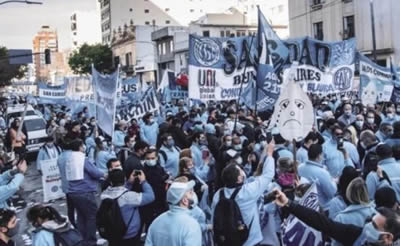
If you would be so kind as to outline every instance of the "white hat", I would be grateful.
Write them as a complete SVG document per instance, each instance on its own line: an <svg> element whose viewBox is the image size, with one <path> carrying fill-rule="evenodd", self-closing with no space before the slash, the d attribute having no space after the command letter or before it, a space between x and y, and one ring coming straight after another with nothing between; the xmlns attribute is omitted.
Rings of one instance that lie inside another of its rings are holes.
<svg viewBox="0 0 400 246"><path fill-rule="evenodd" d="M173 182L167 192L167 202L173 205L177 205L182 199L186 192L191 190L195 186L195 182L193 180L191 181L186 183L180 182Z"/></svg>

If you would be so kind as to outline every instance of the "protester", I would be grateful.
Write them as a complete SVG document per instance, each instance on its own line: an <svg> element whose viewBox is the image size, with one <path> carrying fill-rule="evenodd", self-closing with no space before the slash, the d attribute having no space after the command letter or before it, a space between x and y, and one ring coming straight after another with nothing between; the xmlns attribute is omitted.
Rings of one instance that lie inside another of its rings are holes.
<svg viewBox="0 0 400 246"><path fill-rule="evenodd" d="M146 238L145 246L153 246L164 245L177 246L184 245L201 246L202 240L202 232L199 224L190 214L189 208L194 204L193 189L195 182L191 181L187 183L173 182L168 190L166 199L170 207L169 211L162 214L152 223L148 231L148 234Z"/></svg>
<svg viewBox="0 0 400 246"><path fill-rule="evenodd" d="M14 119L14 121L12 122L10 127L8 131L8 135L10 140L11 148L11 150L15 151L15 153L20 154L24 154L25 150L25 144L26 136L22 131L18 131L21 123L19 119Z"/></svg>
<svg viewBox="0 0 400 246"><path fill-rule="evenodd" d="M121 163L125 163L125 162L132 153L134 146L136 142L135 141L135 137L131 137L130 135L126 135L124 139L124 146L123 146L118 154L118 159L119 159Z"/></svg>
<svg viewBox="0 0 400 246"><path fill-rule="evenodd" d="M174 140L170 134L167 133L162 136L161 137L162 146L159 150L159 160L161 167L174 178L177 177L179 166L178 168L179 162L179 154L180 150L179 148L175 146L175 144Z"/></svg>
<svg viewBox="0 0 400 246"><path fill-rule="evenodd" d="M113 144L115 148L115 152L118 154L121 149L125 144L124 140L126 136L127 124L124 120L122 120L118 123L117 127L114 132L113 140Z"/></svg>
<svg viewBox="0 0 400 246"><path fill-rule="evenodd" d="M120 208L122 216L127 228L127 231L121 240L114 242L110 241L110 246L133 246L140 245L140 237L141 221L138 208L154 201L154 194L152 188L146 181L145 174L141 171L137 174L133 172L128 182L132 184L137 178L143 189L143 193L139 193L128 190L125 186L125 173L120 169L113 169L109 174L109 179L112 186L108 187L101 195L102 200L109 198L118 200L118 204Z"/></svg>
<svg viewBox="0 0 400 246"><path fill-rule="evenodd" d="M151 113L147 114L143 117L143 123L140 128L140 139L145 142L150 146L156 146L157 140L157 136L159 132L158 124L154 121L153 115Z"/></svg>
<svg viewBox="0 0 400 246"><path fill-rule="evenodd" d="M133 149L134 151L122 165L127 178L130 177L131 174L133 170L143 170L144 166L143 164L144 160L145 153L147 152L148 148L149 147L147 143L140 141L136 142Z"/></svg>
<svg viewBox="0 0 400 246"><path fill-rule="evenodd" d="M389 179L392 183L391 185L396 192L397 196L397 199L400 200L400 166L393 157L393 154L392 149L389 145L385 144L383 144L376 147L376 155L377 153L379 159L378 166L387 174Z"/></svg>
<svg viewBox="0 0 400 246"><path fill-rule="evenodd" d="M17 219L16 213L14 211L7 209L0 209L0 246L16 246L15 242L11 239L19 233L20 223Z"/></svg>
<svg viewBox="0 0 400 246"><path fill-rule="evenodd" d="M55 159L59 159L58 158L61 153L61 148L55 144L54 137L52 136L50 136L45 139L45 143L40 149L37 158L36 163L37 169L39 173L42 173L42 167L41 162L45 160Z"/></svg>

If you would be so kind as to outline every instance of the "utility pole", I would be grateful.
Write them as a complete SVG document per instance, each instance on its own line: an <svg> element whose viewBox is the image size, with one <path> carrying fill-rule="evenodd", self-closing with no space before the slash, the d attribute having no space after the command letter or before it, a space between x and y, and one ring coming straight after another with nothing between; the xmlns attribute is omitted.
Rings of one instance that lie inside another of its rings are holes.
<svg viewBox="0 0 400 246"><path fill-rule="evenodd" d="M376 47L376 40L375 25L374 8L374 1L372 0L370 0L370 4L371 22L372 37L373 47L373 54L375 64L377 62Z"/></svg>

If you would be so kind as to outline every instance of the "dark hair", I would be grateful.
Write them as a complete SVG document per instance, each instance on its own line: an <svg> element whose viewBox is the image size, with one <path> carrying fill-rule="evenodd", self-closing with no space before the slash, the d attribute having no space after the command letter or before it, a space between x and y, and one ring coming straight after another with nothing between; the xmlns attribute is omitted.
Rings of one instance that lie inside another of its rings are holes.
<svg viewBox="0 0 400 246"><path fill-rule="evenodd" d="M390 187L383 187L379 189L376 192L374 197L376 205L377 208L381 207L392 208L396 205L397 200L396 196L396 192Z"/></svg>
<svg viewBox="0 0 400 246"><path fill-rule="evenodd" d="M343 169L342 174L339 179L338 186L338 192L342 197L345 200L347 200L346 195L346 191L351 181L358 177L359 177L359 175L357 171L354 167L348 166L347 166Z"/></svg>
<svg viewBox="0 0 400 246"><path fill-rule="evenodd" d="M124 137L124 142L125 144L129 142L132 137L128 135Z"/></svg>
<svg viewBox="0 0 400 246"><path fill-rule="evenodd" d="M394 242L398 240L400 237L400 215L393 210L388 208L382 207L380 208L377 209L377 210L380 214L386 218L386 222L384 228L386 232L388 232L392 233L394 238L393 239Z"/></svg>
<svg viewBox="0 0 400 246"><path fill-rule="evenodd" d="M140 150L142 150L149 147L149 146L146 142L142 141L139 141L135 143L134 147L134 151L136 152Z"/></svg>
<svg viewBox="0 0 400 246"><path fill-rule="evenodd" d="M50 206L44 206L40 204L39 204L30 208L27 213L27 217L28 221L34 225L37 223L38 218L40 218L44 220L52 220L59 224L66 222L67 219L61 216L59 212L54 208Z"/></svg>
<svg viewBox="0 0 400 246"><path fill-rule="evenodd" d="M148 148L148 149L145 154L145 156L150 155L148 154L156 153L157 156L157 149L155 148Z"/></svg>
<svg viewBox="0 0 400 246"><path fill-rule="evenodd" d="M21 123L21 121L20 120L16 118L17 119L14 119L10 126L11 126L12 129L17 130L18 128L18 126L16 124L17 121Z"/></svg>
<svg viewBox="0 0 400 246"><path fill-rule="evenodd" d="M123 186L125 183L125 174L123 170L117 169L113 169L113 170L109 172L109 179L113 187L119 186Z"/></svg>
<svg viewBox="0 0 400 246"><path fill-rule="evenodd" d="M119 161L119 160L115 158L112 158L108 160L106 164L107 168L110 169L111 168L111 164L115 162Z"/></svg>
<svg viewBox="0 0 400 246"><path fill-rule="evenodd" d="M161 137L160 139L163 144L165 140L166 142L168 138L169 137L172 135L170 133L164 133Z"/></svg>
<svg viewBox="0 0 400 246"><path fill-rule="evenodd" d="M234 163L231 163L224 168L222 172L222 180L226 187L229 188L233 188L237 186L237 181L240 174L240 172L238 168L238 164Z"/></svg>
<svg viewBox="0 0 400 246"><path fill-rule="evenodd" d="M313 132L311 132L305 137L304 141L305 143L311 140L311 141L315 142L313 141L318 140L318 136L317 133Z"/></svg>
<svg viewBox="0 0 400 246"><path fill-rule="evenodd" d="M278 135L273 135L273 139L275 140L275 144L285 144L286 142L286 141L282 136L281 134L276 134Z"/></svg>
<svg viewBox="0 0 400 246"><path fill-rule="evenodd" d="M83 141L80 139L75 139L71 141L68 145L69 145L69 149L73 151L80 151L80 147L83 145Z"/></svg>
<svg viewBox="0 0 400 246"><path fill-rule="evenodd" d="M390 158L393 156L392 148L387 144L381 144L376 147L376 153L380 159L381 160L385 159Z"/></svg>
<svg viewBox="0 0 400 246"><path fill-rule="evenodd" d="M5 209L0 209L0 227L7 227L9 222L10 222L11 218L12 218L17 215L16 214L13 210Z"/></svg>
<svg viewBox="0 0 400 246"><path fill-rule="evenodd" d="M323 153L323 150L321 145L319 144L312 144L309 149L308 154L308 158L311 160L316 160L316 159L319 155Z"/></svg>
<svg viewBox="0 0 400 246"><path fill-rule="evenodd" d="M196 139L200 139L200 136L204 134L203 132L195 132L192 137L192 141L193 143Z"/></svg>
<svg viewBox="0 0 400 246"><path fill-rule="evenodd" d="M400 145L394 145L393 147L392 145L392 150L393 156L396 160L400 160Z"/></svg>

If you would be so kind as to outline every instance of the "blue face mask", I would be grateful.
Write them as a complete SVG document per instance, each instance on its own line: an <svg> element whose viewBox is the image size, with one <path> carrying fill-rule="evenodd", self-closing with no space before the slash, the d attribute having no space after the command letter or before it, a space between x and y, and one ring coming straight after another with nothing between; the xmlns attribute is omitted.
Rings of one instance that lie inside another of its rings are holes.
<svg viewBox="0 0 400 246"><path fill-rule="evenodd" d="M370 243L376 243L380 241L380 238L381 232L377 230L374 226L372 222L368 222L370 223L365 224L363 231L363 233L365 236L367 242Z"/></svg>

